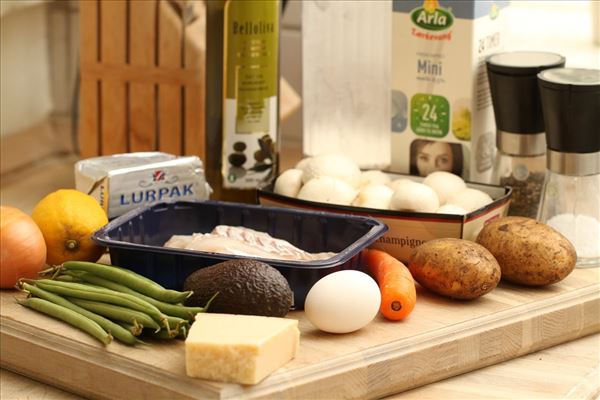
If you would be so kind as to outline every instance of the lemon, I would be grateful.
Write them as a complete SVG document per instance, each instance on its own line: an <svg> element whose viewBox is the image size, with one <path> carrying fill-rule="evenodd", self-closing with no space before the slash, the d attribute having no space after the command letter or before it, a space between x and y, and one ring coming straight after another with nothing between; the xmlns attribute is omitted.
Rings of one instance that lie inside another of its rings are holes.
<svg viewBox="0 0 600 400"><path fill-rule="evenodd" d="M49 194L40 201L34 209L32 217L42 232L47 248L47 255L46 262L51 265L57 265L69 260L86 261L95 261L104 253L104 248L96 245L91 239L91 235L97 230L108 223L106 213L94 198L77 190L69 189L62 189Z"/></svg>

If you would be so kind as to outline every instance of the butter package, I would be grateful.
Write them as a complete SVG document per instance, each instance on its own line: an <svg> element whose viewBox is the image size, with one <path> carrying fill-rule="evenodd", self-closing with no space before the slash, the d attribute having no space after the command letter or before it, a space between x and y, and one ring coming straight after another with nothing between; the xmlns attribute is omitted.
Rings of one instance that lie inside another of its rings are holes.
<svg viewBox="0 0 600 400"><path fill-rule="evenodd" d="M211 192L211 188L206 181L202 162L197 156L185 156L181 157L159 152L138 152L98 157L78 161L75 165L75 181L76 189L95 197L107 214L109 219L114 218L139 206L162 202L207 200Z"/></svg>
<svg viewBox="0 0 600 400"><path fill-rule="evenodd" d="M450 171L470 181L490 183L495 149L495 125L485 63L486 56L503 49L507 0L450 1L446 0L392 0L392 115L391 119L392 141L392 171L422 176L436 170Z"/></svg>

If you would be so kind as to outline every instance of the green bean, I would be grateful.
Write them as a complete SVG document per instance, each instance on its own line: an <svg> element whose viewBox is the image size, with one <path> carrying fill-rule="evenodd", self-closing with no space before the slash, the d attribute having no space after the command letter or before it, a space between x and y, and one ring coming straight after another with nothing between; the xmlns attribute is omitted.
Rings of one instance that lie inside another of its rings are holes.
<svg viewBox="0 0 600 400"><path fill-rule="evenodd" d="M179 318L177 317L167 316L167 318L169 325L170 329L177 330L184 326L185 329L189 329L190 325L189 321L185 319Z"/></svg>
<svg viewBox="0 0 600 400"><path fill-rule="evenodd" d="M178 336L183 336L181 337L186 338L190 328L189 324L181 324L177 330L178 334L179 332Z"/></svg>
<svg viewBox="0 0 600 400"><path fill-rule="evenodd" d="M173 339L179 337L185 338L187 335L187 327L182 327L176 330L172 330L169 332L163 329L157 332L147 331L143 332L143 336L147 336L154 339L167 340Z"/></svg>
<svg viewBox="0 0 600 400"><path fill-rule="evenodd" d="M132 301L132 302L152 309L156 309L154 307L143 300L133 296L115 291L99 286L86 284L83 282L74 282L63 280L40 279L30 282L36 285L40 284L56 286L77 290L82 290L87 292L111 295Z"/></svg>
<svg viewBox="0 0 600 400"><path fill-rule="evenodd" d="M142 332L143 330L143 326L134 321L135 322L134 324L130 324L125 322L118 322L118 326L119 325L124 329L125 329L135 336L139 336Z"/></svg>
<svg viewBox="0 0 600 400"><path fill-rule="evenodd" d="M76 312L86 317L95 322L112 335L116 339L126 344L133 345L139 341L130 332L119 325L100 315L96 314L81 307L64 298L35 286L34 286L24 282L21 285L22 290L29 292L30 294L34 296L64 307Z"/></svg>
<svg viewBox="0 0 600 400"><path fill-rule="evenodd" d="M163 329L159 330L161 331L155 332L145 332L144 334L150 337L155 339L168 340L173 339L179 335L179 332L175 331L169 331L169 332Z"/></svg>
<svg viewBox="0 0 600 400"><path fill-rule="evenodd" d="M52 278L55 280L65 282L69 282L80 283L81 281L81 279L69 274L63 274Z"/></svg>
<svg viewBox="0 0 600 400"><path fill-rule="evenodd" d="M150 316L139 311L111 304L75 298L68 298L68 300L81 307L92 312L102 315L110 319L134 324L138 324L151 329L160 330L160 325Z"/></svg>
<svg viewBox="0 0 600 400"><path fill-rule="evenodd" d="M88 318L74 311L46 300L39 298L32 297L24 300L17 300L18 303L26 307L28 307L61 320L91 335L106 345L112 341L112 336L103 329L100 325Z"/></svg>
<svg viewBox="0 0 600 400"><path fill-rule="evenodd" d="M154 318L157 322L161 322L167 324L165 316L154 306L134 296L128 294L117 292L103 288L96 288L82 284L76 283L56 281L45 279L35 280L35 285L45 290L65 296L95 301L117 305L143 312Z"/></svg>
<svg viewBox="0 0 600 400"><path fill-rule="evenodd" d="M123 293L126 293L144 300L158 308L163 314L179 317L188 320L192 320L196 313L205 312L207 308L199 307L189 307L181 305L172 304L160 301L140 293L128 287L112 281L96 276L91 273L82 271L68 271L63 272L69 276L70 276L85 282L90 283L98 287L102 287ZM60 278L66 275L62 275L57 278Z"/></svg>
<svg viewBox="0 0 600 400"><path fill-rule="evenodd" d="M192 294L192 291L181 292L164 288L156 283L131 271L106 265L87 262L73 261L66 261L62 267L66 270L76 270L89 272L106 279L117 282L134 290L158 300L168 303L173 303L182 302Z"/></svg>
<svg viewBox="0 0 600 400"><path fill-rule="evenodd" d="M142 275L136 273L129 269L113 265L101 263L94 263L99 265L108 267L119 270L123 272L127 273L148 283L161 289L165 289L163 286L152 280Z"/></svg>

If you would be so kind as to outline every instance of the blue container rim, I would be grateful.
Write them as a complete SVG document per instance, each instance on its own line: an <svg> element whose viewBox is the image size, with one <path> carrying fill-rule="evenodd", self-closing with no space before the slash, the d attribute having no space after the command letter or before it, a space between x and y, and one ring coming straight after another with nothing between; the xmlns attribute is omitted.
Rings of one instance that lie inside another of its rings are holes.
<svg viewBox="0 0 600 400"><path fill-rule="evenodd" d="M208 257L225 261L232 259L252 258L282 267L295 268L308 268L313 269L330 268L346 262L373 243L388 231L388 226L377 219L369 217L321 211L303 210L279 207L229 202L209 200L203 201L192 201L164 202L151 205L141 206L126 213L114 219L94 233L91 238L97 245L113 248L129 250L146 251L177 256ZM308 261L298 261L260 258L199 251L141 244L116 240L110 237L108 232L124 225L131 220L145 213L158 208L173 207L193 207L200 205L204 205L248 209L257 209L300 216L307 215L340 220L351 220L365 223L371 226L368 232L332 257L324 260Z"/></svg>

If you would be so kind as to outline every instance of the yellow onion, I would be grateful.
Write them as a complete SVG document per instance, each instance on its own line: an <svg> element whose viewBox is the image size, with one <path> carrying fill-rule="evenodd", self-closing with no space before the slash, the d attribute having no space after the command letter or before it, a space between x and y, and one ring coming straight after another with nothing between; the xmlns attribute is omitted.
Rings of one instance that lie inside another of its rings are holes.
<svg viewBox="0 0 600 400"><path fill-rule="evenodd" d="M36 224L30 216L16 208L8 206L0 206L0 288L4 289L13 288L19 278L36 278L39 271L44 267L46 258L46 247L42 233Z"/></svg>

